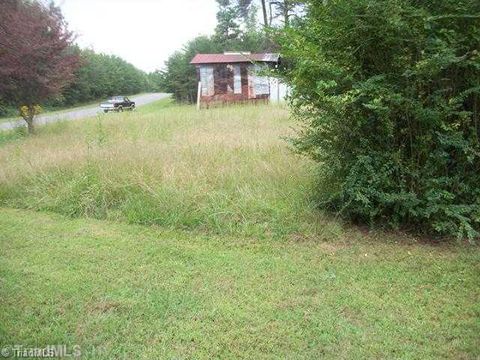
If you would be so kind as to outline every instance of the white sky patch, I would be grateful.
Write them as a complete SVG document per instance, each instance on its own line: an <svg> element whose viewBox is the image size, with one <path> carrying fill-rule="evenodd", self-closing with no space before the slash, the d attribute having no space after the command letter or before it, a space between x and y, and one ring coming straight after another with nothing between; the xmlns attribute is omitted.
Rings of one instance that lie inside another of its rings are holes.
<svg viewBox="0 0 480 360"><path fill-rule="evenodd" d="M169 55L178 50L188 41L199 35L211 35L216 25L216 16L217 6L215 0L54 0L61 8L64 16L69 25L69 29L74 31L78 35L77 42L82 48L88 47L98 52L117 55L139 68L147 72L162 68Z"/></svg>

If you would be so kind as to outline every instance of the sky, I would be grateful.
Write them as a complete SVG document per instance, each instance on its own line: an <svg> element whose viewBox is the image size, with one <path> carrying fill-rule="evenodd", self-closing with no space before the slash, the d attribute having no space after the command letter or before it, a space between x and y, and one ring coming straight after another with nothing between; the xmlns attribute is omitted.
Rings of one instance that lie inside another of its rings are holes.
<svg viewBox="0 0 480 360"><path fill-rule="evenodd" d="M165 61L174 51L178 50L189 40L199 35L212 35L216 22L216 13L217 9L215 0L54 0L61 8L64 16L69 25L69 29L74 31L77 35L77 44L83 48L91 48L97 52L118 55L138 68L148 72L162 68Z"/></svg>

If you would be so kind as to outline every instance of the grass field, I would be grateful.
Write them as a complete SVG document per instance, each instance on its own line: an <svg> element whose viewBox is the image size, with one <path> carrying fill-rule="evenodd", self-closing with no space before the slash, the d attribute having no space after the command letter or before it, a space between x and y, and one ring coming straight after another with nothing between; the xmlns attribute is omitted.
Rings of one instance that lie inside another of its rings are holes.
<svg viewBox="0 0 480 360"><path fill-rule="evenodd" d="M189 106L174 106L167 100L140 108L136 113L113 114L79 122L57 123L40 128L38 136L26 137L16 131L0 135L0 345L17 344L40 346L51 344L80 345L85 359L142 358L336 358L477 359L480 355L480 254L476 246L451 243L435 244L401 234L370 232L343 223L316 210L311 198L314 164L293 153L283 138L293 133L286 109L266 106L221 108L197 112Z"/></svg>
<svg viewBox="0 0 480 360"><path fill-rule="evenodd" d="M291 124L284 108L254 107L237 107L197 112L190 107L172 107L168 100L139 109L137 113L111 114L84 122L60 123L41 128L37 137L12 141L5 139L0 151L0 202L6 206L57 212L69 216L83 216L134 223L222 233L263 236L292 234L296 232L315 233L323 226L322 221L312 209L307 198L310 179L309 162L293 155L281 137L291 134Z"/></svg>

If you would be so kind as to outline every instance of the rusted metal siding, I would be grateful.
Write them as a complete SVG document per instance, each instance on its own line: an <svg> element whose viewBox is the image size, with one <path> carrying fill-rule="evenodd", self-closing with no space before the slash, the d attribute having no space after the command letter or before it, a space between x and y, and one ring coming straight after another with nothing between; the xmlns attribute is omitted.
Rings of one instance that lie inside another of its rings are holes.
<svg viewBox="0 0 480 360"><path fill-rule="evenodd" d="M214 90L214 67L210 65L202 65L204 66L200 66L199 71L200 80L201 84L201 95L204 96L209 96L214 95L215 91Z"/></svg>
<svg viewBox="0 0 480 360"><path fill-rule="evenodd" d="M268 100L270 96L270 85L268 77L264 77L261 73L262 69L275 64L279 62L279 54L227 53L223 54L197 54L191 62L197 67L197 73L198 79L201 83L200 100L201 104L208 106L213 103L241 102L246 101L259 101Z"/></svg>
<svg viewBox="0 0 480 360"><path fill-rule="evenodd" d="M238 64L217 64L199 65L197 73L201 82L201 104L208 106L214 103L241 102L247 101L268 100L270 95L267 80L267 86L265 86L265 80L257 78L254 64L244 63Z"/></svg>
<svg viewBox="0 0 480 360"><path fill-rule="evenodd" d="M239 64L235 64L234 67L234 93L237 94L241 94L242 92L241 70L241 66Z"/></svg>
<svg viewBox="0 0 480 360"><path fill-rule="evenodd" d="M247 67L248 85L248 98L250 99L255 98L255 78L254 67L255 66L251 65Z"/></svg>

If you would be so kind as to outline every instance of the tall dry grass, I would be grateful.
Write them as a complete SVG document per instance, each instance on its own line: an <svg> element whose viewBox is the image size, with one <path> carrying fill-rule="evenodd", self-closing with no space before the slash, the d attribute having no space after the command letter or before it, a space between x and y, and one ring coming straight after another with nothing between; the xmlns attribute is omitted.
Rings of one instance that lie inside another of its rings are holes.
<svg viewBox="0 0 480 360"><path fill-rule="evenodd" d="M6 141L0 147L0 202L5 206L53 211L70 216L83 216L189 229L260 236L266 235L281 236L298 232L306 233L315 232L323 225L308 198L311 174L309 161L292 153L284 139L293 133L286 108L271 106L239 106L197 111L193 107L173 105L164 101L144 108L135 113L113 114L83 121L54 124L42 128L37 136Z"/></svg>

